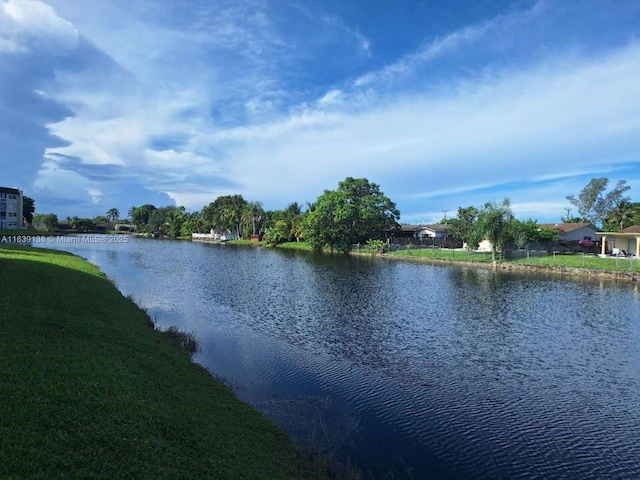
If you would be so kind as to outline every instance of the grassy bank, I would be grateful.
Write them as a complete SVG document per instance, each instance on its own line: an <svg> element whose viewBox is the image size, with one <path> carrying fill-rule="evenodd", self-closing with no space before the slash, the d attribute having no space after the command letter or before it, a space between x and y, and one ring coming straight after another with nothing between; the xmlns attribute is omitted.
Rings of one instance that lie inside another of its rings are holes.
<svg viewBox="0 0 640 480"><path fill-rule="evenodd" d="M286 242L279 244L278 244L276 248L284 249L297 250L312 251L312 250L311 246L306 242L303 241L299 242Z"/></svg>
<svg viewBox="0 0 640 480"><path fill-rule="evenodd" d="M613 274L626 273L640 273L640 259L616 258L609 257L604 258L593 255L571 254L555 254L557 255L533 256L529 258L502 260L498 261L505 266L528 266L542 268L547 267L551 269L575 269L587 272L596 271L605 273L609 271ZM419 259L439 261L487 263L491 263L491 253L467 252L463 250L445 249L421 248L384 253L385 257L394 258Z"/></svg>
<svg viewBox="0 0 640 480"><path fill-rule="evenodd" d="M310 245L306 242L286 242L275 245L273 248L294 250L300 250L311 251L312 249ZM232 245L257 246L269 247L266 241L257 242L250 240L240 239L238 240L231 240L226 242L227 244Z"/></svg>
<svg viewBox="0 0 640 480"><path fill-rule="evenodd" d="M17 247L0 246L0 272L5 283L0 299L0 473L0 478L172 478L262 479L319 478L315 469L296 449L290 440L279 428L236 398L230 390L215 380L202 368L192 363L187 353L175 347L170 335L153 330L145 313L123 296L99 270L82 259L63 252Z"/></svg>

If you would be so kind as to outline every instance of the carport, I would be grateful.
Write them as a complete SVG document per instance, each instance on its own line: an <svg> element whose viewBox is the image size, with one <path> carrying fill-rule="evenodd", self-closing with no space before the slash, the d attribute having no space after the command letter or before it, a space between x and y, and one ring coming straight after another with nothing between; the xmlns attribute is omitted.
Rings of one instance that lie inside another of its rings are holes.
<svg viewBox="0 0 640 480"><path fill-rule="evenodd" d="M615 247L621 250L625 250L629 254L633 254L636 258L640 258L640 226L632 226L624 229L619 232L598 232L602 239L602 245L601 254L606 256L606 247L607 241L615 243Z"/></svg>

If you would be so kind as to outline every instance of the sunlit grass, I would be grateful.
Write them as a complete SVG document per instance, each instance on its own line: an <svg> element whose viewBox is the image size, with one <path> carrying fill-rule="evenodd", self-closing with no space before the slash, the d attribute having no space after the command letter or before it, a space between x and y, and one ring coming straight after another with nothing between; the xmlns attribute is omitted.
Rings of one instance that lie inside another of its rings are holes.
<svg viewBox="0 0 640 480"><path fill-rule="evenodd" d="M577 268L592 270L623 272L640 272L640 260L634 257L629 258L623 257L601 257L591 254L558 254L553 254L520 259L500 260L501 263L524 265L554 267ZM459 249L421 248L409 249L385 253L388 257L442 260L486 263L491 261L491 254L487 252L469 252Z"/></svg>
<svg viewBox="0 0 640 480"><path fill-rule="evenodd" d="M470 252L460 249L426 248L410 248L386 253L386 255L393 257L401 257L442 260L450 260L470 262L491 262L491 254L487 252Z"/></svg>
<svg viewBox="0 0 640 480"><path fill-rule="evenodd" d="M0 299L0 478L171 478L259 479L318 478L317 470L295 447L283 431L234 396L232 391L190 360L190 354L197 346L189 336L156 331L145 312L119 292L96 267L79 258L64 252L13 246L0 246L0 272L5 283Z"/></svg>
<svg viewBox="0 0 640 480"><path fill-rule="evenodd" d="M592 255L572 254L557 254L541 257L534 257L527 259L512 260L511 262L519 264L555 267L584 268L584 269L610 271L623 271L640 272L640 261L633 257L629 258L623 257L600 257Z"/></svg>
<svg viewBox="0 0 640 480"><path fill-rule="evenodd" d="M299 242L285 242L278 245L277 244L277 248L295 250L299 250L312 251L312 250L311 246L306 242L303 241Z"/></svg>

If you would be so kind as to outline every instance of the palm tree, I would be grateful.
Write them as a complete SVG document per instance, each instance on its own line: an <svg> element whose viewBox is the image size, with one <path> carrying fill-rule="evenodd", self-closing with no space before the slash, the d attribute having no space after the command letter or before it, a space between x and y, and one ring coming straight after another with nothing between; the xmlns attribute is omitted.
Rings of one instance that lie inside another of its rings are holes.
<svg viewBox="0 0 640 480"><path fill-rule="evenodd" d="M109 221L112 222L118 220L119 216L119 210L116 208L112 208L110 209L109 209L106 215Z"/></svg>
<svg viewBox="0 0 640 480"><path fill-rule="evenodd" d="M256 235L257 225L260 221L264 213L264 210L261 202L257 201L252 201L246 203L243 208L241 217L241 221L244 227L248 227L251 226L252 231L252 235Z"/></svg>
<svg viewBox="0 0 640 480"><path fill-rule="evenodd" d="M492 246L492 262L496 261L497 248L503 246L508 234L508 226L510 222L514 217L513 212L511 211L509 199L505 198L501 203L487 202L479 213L476 225L476 227L479 238L484 238L490 241Z"/></svg>
<svg viewBox="0 0 640 480"><path fill-rule="evenodd" d="M626 199L621 201L610 211L605 220L605 228L612 230L621 230L629 226L640 223L640 202L631 202Z"/></svg>

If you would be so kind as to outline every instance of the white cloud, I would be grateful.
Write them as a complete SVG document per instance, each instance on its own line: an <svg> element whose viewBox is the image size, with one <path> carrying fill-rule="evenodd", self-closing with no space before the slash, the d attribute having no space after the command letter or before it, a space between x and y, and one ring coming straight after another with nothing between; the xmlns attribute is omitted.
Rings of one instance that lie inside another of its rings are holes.
<svg viewBox="0 0 640 480"><path fill-rule="evenodd" d="M102 191L96 188L89 188L86 190L90 197L93 204L96 205L100 203L103 195Z"/></svg>
<svg viewBox="0 0 640 480"><path fill-rule="evenodd" d="M436 60L448 54L464 48L488 34L489 32L518 24L530 15L538 15L540 8L538 4L526 12L502 15L477 25L468 26L443 36L431 40L416 51L406 54L395 62L385 66L380 70L369 72L357 78L353 83L355 87L374 86L379 83L386 83L413 73L415 69L426 63Z"/></svg>
<svg viewBox="0 0 640 480"><path fill-rule="evenodd" d="M78 43L78 31L71 23L59 17L51 6L37 0L4 0L0 5L0 53L23 53L33 50L43 50L56 54L63 54L77 47Z"/></svg>
<svg viewBox="0 0 640 480"><path fill-rule="evenodd" d="M54 194L58 198L69 200L75 200L81 202L88 197L93 203L101 195L99 185L91 181L82 175L72 170L61 168L55 159L49 158L43 165L34 183L34 187L39 191L47 191Z"/></svg>
<svg viewBox="0 0 640 480"><path fill-rule="evenodd" d="M466 83L453 92L449 89L435 96L433 92L394 99L363 112L326 114L312 111L258 128L242 128L223 132L216 138L236 141L226 152L234 177L249 191L269 196L270 185L277 184L284 174L299 195L308 190L307 198L319 192L317 185L332 186L346 174L371 176L376 179L392 178L401 171L410 172L408 182L421 181L442 193L467 190L545 175L562 176L577 170L594 170L629 159L620 155L631 146L640 147L637 131L640 127L640 88L636 84L640 74L640 48L633 44L611 55L591 61L544 64L522 71L502 73L474 84ZM579 164L565 163L565 158L574 158L577 151L581 154ZM405 190L397 189L395 195L417 190L413 185Z"/></svg>
<svg viewBox="0 0 640 480"><path fill-rule="evenodd" d="M343 94L341 90L337 89L332 89L326 93L323 97L318 100L319 105L331 105L341 103L343 98Z"/></svg>
<svg viewBox="0 0 640 480"><path fill-rule="evenodd" d="M81 68L57 69L54 82L38 88L40 97L67 106L74 114L47 127L51 133L69 144L49 148L45 153L74 159L66 163L42 165L36 184L53 188L58 181L83 192L95 201L104 201L111 191L99 182L101 172L116 172L137 186L165 194L178 203L197 210L218 195L240 193L250 199L263 200L268 208L281 208L291 201L309 201L347 176L367 177L380 185L393 200L403 202L402 214L441 210L424 204L450 201L444 208L485 202L488 190L509 192L509 185L561 182L589 172L614 172L619 164L637 162L640 98L637 80L640 70L640 48L634 43L581 56L578 50L554 49L518 62L487 54L507 36L517 42L520 27L541 22L543 2L526 12L503 15L424 42L424 46L377 71L335 82L299 83L288 67L299 68L296 62L336 43L350 46L345 58L369 58L369 41L337 17L310 15L307 24L333 33L333 41L293 38L275 27L271 11L260 1L239 4L233 1L195 2L190 10L179 3L170 3L161 14L148 9L154 2L138 0L125 9L120 3L95 0L89 16L76 0L51 0L59 13L74 22L58 21L52 8L41 9L39 24L55 38L54 29L76 38L75 24L83 33L82 49L95 44L102 50L89 50L105 60L96 68L81 57ZM6 5L36 9L45 4L34 0L12 0L0 4L0 28L11 23L14 33L38 30L17 14L6 14ZM525 213L532 208L558 208L558 201L549 199L547 206L523 194L512 199ZM0 33L0 50L26 48L25 37ZM463 73L445 71L450 62L466 68L465 59L475 59L481 42L479 64ZM442 78L436 82L425 72L425 64ZM78 172L91 172L91 180L68 169L78 164ZM352 47L360 42L360 55Z"/></svg>

